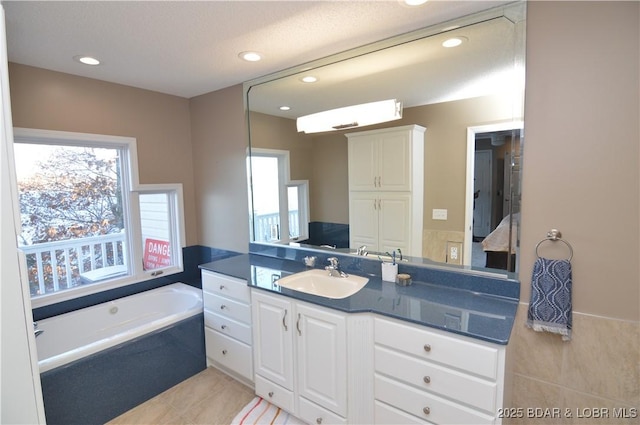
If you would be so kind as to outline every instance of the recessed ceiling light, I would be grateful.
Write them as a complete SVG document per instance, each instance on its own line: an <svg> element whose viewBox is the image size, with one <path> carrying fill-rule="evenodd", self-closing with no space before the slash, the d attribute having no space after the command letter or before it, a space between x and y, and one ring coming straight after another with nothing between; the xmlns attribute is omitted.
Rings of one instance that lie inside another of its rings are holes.
<svg viewBox="0 0 640 425"><path fill-rule="evenodd" d="M446 40L442 43L442 46L448 48L452 47L456 47L460 45L467 40L465 37L454 37Z"/></svg>
<svg viewBox="0 0 640 425"><path fill-rule="evenodd" d="M317 78L313 76L306 76L302 78L301 77L301 81L307 83L313 83L317 81Z"/></svg>
<svg viewBox="0 0 640 425"><path fill-rule="evenodd" d="M241 52L238 56L242 59L246 61L253 62L259 61L262 59L262 55L260 53L252 51L244 51L246 52Z"/></svg>
<svg viewBox="0 0 640 425"><path fill-rule="evenodd" d="M285 105L281 106L278 108L282 111L287 111L291 109L289 106L283 106Z"/></svg>
<svg viewBox="0 0 640 425"><path fill-rule="evenodd" d="M409 6L417 6L425 4L428 0L404 0L404 3Z"/></svg>
<svg viewBox="0 0 640 425"><path fill-rule="evenodd" d="M74 60L87 65L99 65L100 61L99 60L95 58L90 56L79 55L74 57Z"/></svg>

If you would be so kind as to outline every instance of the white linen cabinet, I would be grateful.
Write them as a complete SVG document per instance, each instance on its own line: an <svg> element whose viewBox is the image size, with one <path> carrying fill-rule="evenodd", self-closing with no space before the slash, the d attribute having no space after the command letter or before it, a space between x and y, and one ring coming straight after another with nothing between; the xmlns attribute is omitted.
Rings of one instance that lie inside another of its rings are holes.
<svg viewBox="0 0 640 425"><path fill-rule="evenodd" d="M426 128L416 125L397 127L346 134L348 143L350 248L355 248L364 245L371 251L390 252L399 248L407 255L422 257L424 178L424 136Z"/></svg>
<svg viewBox="0 0 640 425"><path fill-rule="evenodd" d="M254 322L253 334L255 351L255 390L258 395L309 423L339 424L347 422L347 379L346 316L342 313L280 296L274 296L252 290L252 306Z"/></svg>
<svg viewBox="0 0 640 425"><path fill-rule="evenodd" d="M202 279L205 329L205 343L207 363L222 370L249 385L253 383L252 337L251 324L251 293L246 281L217 273L202 270Z"/></svg>

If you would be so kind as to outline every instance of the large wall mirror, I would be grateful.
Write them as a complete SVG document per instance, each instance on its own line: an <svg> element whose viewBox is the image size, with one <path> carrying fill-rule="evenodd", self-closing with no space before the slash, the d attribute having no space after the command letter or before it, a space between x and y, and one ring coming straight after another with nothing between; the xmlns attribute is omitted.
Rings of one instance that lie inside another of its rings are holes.
<svg viewBox="0 0 640 425"><path fill-rule="evenodd" d="M349 154L349 139L353 133L412 126L426 129L416 159L422 168L421 183L414 186L421 192L419 205L412 207L420 227L411 231L411 237L419 239L418 248L404 252L403 260L449 264L463 268L517 271L520 197L520 171L522 166L523 126L525 8L523 3L514 3L343 53L246 83L245 88L250 147L249 164L251 235L253 243L299 245L363 255L383 255L395 248L386 246L382 250L351 241L356 217L349 212L354 190L349 181L349 168L369 159L366 155ZM297 117L342 107L396 98L402 105L402 119L378 124L313 133L297 132ZM443 42L456 38L461 43L455 47L444 47ZM402 167L396 164L392 172L403 173ZM309 75L317 79L310 83L302 81Z"/></svg>

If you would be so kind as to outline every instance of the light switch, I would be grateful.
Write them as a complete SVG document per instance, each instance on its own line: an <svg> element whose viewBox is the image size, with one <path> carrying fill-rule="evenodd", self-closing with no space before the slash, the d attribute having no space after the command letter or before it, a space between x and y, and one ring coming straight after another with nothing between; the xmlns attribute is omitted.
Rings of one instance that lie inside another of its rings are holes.
<svg viewBox="0 0 640 425"><path fill-rule="evenodd" d="M433 209L432 212L432 219L435 220L447 220L448 209Z"/></svg>

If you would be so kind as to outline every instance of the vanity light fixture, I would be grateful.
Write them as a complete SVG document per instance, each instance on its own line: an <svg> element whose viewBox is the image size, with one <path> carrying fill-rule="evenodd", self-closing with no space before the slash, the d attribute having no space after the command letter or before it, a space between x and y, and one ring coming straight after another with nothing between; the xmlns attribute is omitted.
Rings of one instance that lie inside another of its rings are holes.
<svg viewBox="0 0 640 425"><path fill-rule="evenodd" d="M249 62L256 62L261 60L263 56L259 53L254 51L245 51L238 54L238 56L242 59Z"/></svg>
<svg viewBox="0 0 640 425"><path fill-rule="evenodd" d="M464 37L453 37L446 40L442 43L442 46L446 48L456 47L460 45L466 41L467 39Z"/></svg>
<svg viewBox="0 0 640 425"><path fill-rule="evenodd" d="M86 65L90 65L95 66L100 64L99 60L93 57L84 55L79 55L72 58L76 61Z"/></svg>
<svg viewBox="0 0 640 425"><path fill-rule="evenodd" d="M396 120L402 118L403 103L395 99L379 101L339 108L325 111L304 116L297 118L297 126L298 132L313 133L340 130L365 126Z"/></svg>

